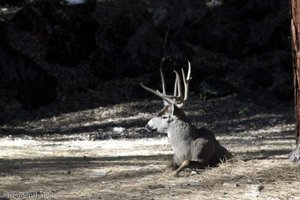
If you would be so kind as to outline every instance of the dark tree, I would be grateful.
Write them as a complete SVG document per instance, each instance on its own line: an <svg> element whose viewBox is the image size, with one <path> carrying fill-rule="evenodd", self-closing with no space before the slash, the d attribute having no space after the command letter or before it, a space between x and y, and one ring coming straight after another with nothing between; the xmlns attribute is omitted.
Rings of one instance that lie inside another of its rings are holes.
<svg viewBox="0 0 300 200"><path fill-rule="evenodd" d="M291 10L291 25L293 44L293 62L294 82L294 86L295 104L296 126L296 142L297 146L296 148L289 156L290 159L295 162L299 162L300 160L300 129L299 131L300 125L300 1L298 0L290 0Z"/></svg>

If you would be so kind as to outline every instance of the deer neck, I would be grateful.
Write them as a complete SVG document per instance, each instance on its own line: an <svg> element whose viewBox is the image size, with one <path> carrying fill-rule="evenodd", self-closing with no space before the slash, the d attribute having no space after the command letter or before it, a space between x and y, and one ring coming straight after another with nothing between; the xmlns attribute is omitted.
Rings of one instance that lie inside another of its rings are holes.
<svg viewBox="0 0 300 200"><path fill-rule="evenodd" d="M192 137L190 136L192 132L196 131L196 127L193 126L190 122L186 121L179 120L175 120L171 125L169 130L168 131L168 135L169 141L174 152L178 157L179 158L190 158L191 154L190 156L191 151L190 150L192 141Z"/></svg>
<svg viewBox="0 0 300 200"><path fill-rule="evenodd" d="M191 138L189 137L191 133L196 131L198 129L190 123L190 120L186 117L183 119L178 119L173 121L170 125L170 127L167 133L170 140L170 141L175 140L187 138ZM189 141L187 140L185 139L185 141Z"/></svg>

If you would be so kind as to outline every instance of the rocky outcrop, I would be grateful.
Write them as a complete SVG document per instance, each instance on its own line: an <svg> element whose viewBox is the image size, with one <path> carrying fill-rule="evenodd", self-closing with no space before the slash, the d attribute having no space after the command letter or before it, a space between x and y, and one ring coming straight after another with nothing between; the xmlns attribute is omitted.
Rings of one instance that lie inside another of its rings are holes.
<svg viewBox="0 0 300 200"><path fill-rule="evenodd" d="M56 92L57 82L55 77L48 73L38 64L29 57L21 53L17 50L12 47L5 31L5 23L1 23L0 42L0 72L1 76L0 83L0 108L1 112L6 111L20 107L31 108L35 108L53 101L56 97Z"/></svg>

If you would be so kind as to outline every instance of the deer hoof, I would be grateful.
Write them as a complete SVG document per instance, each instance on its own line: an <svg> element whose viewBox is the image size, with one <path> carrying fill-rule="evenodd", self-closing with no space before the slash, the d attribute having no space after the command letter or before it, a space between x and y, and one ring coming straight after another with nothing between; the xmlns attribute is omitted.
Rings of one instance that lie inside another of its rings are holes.
<svg viewBox="0 0 300 200"><path fill-rule="evenodd" d="M179 177L179 173L176 171L174 171L170 173L170 177Z"/></svg>

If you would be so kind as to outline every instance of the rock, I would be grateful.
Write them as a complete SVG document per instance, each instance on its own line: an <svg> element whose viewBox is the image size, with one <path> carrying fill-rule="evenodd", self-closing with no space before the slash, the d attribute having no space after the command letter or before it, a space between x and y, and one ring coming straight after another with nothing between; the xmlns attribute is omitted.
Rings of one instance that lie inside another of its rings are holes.
<svg viewBox="0 0 300 200"><path fill-rule="evenodd" d="M12 19L12 21L20 30L30 32L43 31L44 25L45 23L41 14L38 9L37 9L33 7L25 7L16 13Z"/></svg>
<svg viewBox="0 0 300 200"><path fill-rule="evenodd" d="M258 20L264 19L265 18L272 13L278 12L284 2L285 1L277 0L266 0L262 2L263 1L257 0L248 0L250 1L246 1L246 3L244 7L242 8L241 12L243 17L246 18L250 18Z"/></svg>
<svg viewBox="0 0 300 200"><path fill-rule="evenodd" d="M113 131L120 134L125 132L126 129L123 127L115 127L114 126Z"/></svg>
<svg viewBox="0 0 300 200"><path fill-rule="evenodd" d="M224 186L232 188L236 188L241 186L240 185L239 183L225 182L224 181L223 186Z"/></svg>
<svg viewBox="0 0 300 200"><path fill-rule="evenodd" d="M62 0L60 3L63 5L73 6L76 5L80 5L86 3L86 0Z"/></svg>
<svg viewBox="0 0 300 200"><path fill-rule="evenodd" d="M90 175L90 177L97 177L99 178L106 177L108 173L109 172L103 171L94 170Z"/></svg>
<svg viewBox="0 0 300 200"><path fill-rule="evenodd" d="M225 81L212 76L210 76L201 82L199 88L200 95L204 98L211 98L222 97L227 95L232 94L235 92L235 89L229 84Z"/></svg>
<svg viewBox="0 0 300 200"><path fill-rule="evenodd" d="M277 80L279 81L274 82L273 86L270 89L272 94L278 99L282 101L293 101L294 94L294 90L292 77L287 75L288 74L282 74L282 77Z"/></svg>
<svg viewBox="0 0 300 200"><path fill-rule="evenodd" d="M267 87L272 85L273 81L273 77L270 71L262 66L259 66L259 64L257 62L258 66L255 66L255 65L244 68L243 76L243 80L245 81L246 86L250 89L254 90L258 88L259 87Z"/></svg>
<svg viewBox="0 0 300 200"><path fill-rule="evenodd" d="M49 49L46 56L46 60L52 63L57 63L68 66L72 67L76 66L86 59L96 50L96 40L95 35L98 25L94 18L90 16L76 16L61 22L62 24L56 26L53 32L49 38Z"/></svg>
<svg viewBox="0 0 300 200"><path fill-rule="evenodd" d="M252 198L257 198L263 189L264 187L263 185L251 184L247 186L247 191L248 192L244 193L245 198L249 199L248 198L254 199Z"/></svg>
<svg viewBox="0 0 300 200"><path fill-rule="evenodd" d="M276 25L271 21L264 22L266 21L258 21L260 22L255 22L249 23L249 26L250 32L247 40L246 43L251 49L252 50L248 52L260 52L267 49L271 43L273 38L272 37L276 29L275 30Z"/></svg>
<svg viewBox="0 0 300 200"><path fill-rule="evenodd" d="M65 10L71 15L86 15L90 14L95 11L97 0L61 0L59 3L64 6Z"/></svg>
<svg viewBox="0 0 300 200"><path fill-rule="evenodd" d="M8 89L16 91L16 95L15 98L17 98L24 108L35 108L49 103L55 100L56 96L56 92L57 82L56 78L48 73L40 66L29 57L23 54L16 50L9 44L9 40L6 34L5 30L6 26L4 22L0 25L3 32L0 32L0 74L3 76L0 80L0 87L2 91Z"/></svg>
<svg viewBox="0 0 300 200"><path fill-rule="evenodd" d="M21 5L25 3L26 3L27 0L1 0L0 3L0 5L8 5L6 4L11 5L16 5L14 6L18 5Z"/></svg>

